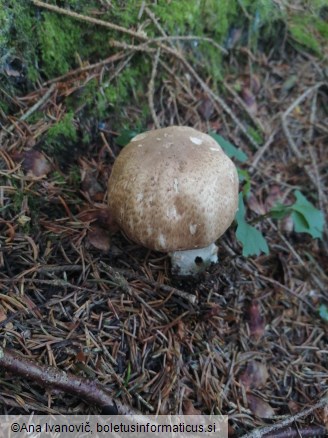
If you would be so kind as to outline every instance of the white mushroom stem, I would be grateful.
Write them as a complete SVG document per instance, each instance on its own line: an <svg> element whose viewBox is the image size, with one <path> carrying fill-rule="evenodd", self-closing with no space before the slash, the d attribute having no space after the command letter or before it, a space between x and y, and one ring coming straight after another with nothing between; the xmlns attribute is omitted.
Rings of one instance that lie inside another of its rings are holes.
<svg viewBox="0 0 328 438"><path fill-rule="evenodd" d="M204 248L199 248L191 250L175 251L170 253L171 259L172 269L172 273L176 275L186 276L195 275L200 272L204 270L212 263L216 263L218 260L217 252L219 248L213 243L208 246Z"/></svg>

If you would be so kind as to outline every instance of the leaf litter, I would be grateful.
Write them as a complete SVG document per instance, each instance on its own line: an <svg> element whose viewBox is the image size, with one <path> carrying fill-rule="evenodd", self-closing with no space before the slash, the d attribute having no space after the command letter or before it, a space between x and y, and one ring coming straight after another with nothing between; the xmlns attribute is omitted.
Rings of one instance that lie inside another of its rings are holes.
<svg viewBox="0 0 328 438"><path fill-rule="evenodd" d="M19 119L19 109L14 123L8 118L1 134L0 189L0 265L2 346L21 357L29 357L33 379L9 369L1 374L1 413L56 413L72 411L83 414L100 412L102 393L92 393L92 404L86 402L87 387L82 395L73 390L79 378L94 381L124 407L132 407L143 413L228 413L231 436L238 436L252 429L291 415L291 401L299 412L323 399L328 388L327 359L327 275L324 262L328 256L327 244L264 219L258 226L269 242L270 252L251 258L244 258L232 227L219 241L220 262L197 279L183 281L170 277L168 257L139 247L111 229L111 218L106 212L106 182L113 158L97 134L91 141L90 148L73 159L82 176L79 184L73 183L69 170L63 170L55 156L47 156L33 148L53 122L63 117L62 100L66 98L65 89L78 90L91 72L83 72L80 76L61 78L42 105L42 110L50 116L33 123ZM265 140L269 140L270 132L277 132L260 158L231 118L224 116L211 96L202 88L202 105L194 110L193 96L198 96L202 83L195 78L186 85L185 79L191 70L170 52L162 54L174 75L166 72L162 83L159 76L158 92L168 86L175 90L176 104L171 114L161 111L160 102L154 102L157 119L162 126L174 123L191 125L203 131L213 131L238 147L244 163L240 165L245 171L256 157L256 166L251 178L251 195L264 202L276 189L286 198L293 189L303 213L307 208L301 193L321 206L327 206L327 122L326 89L317 87L315 104L310 92L302 102L302 111L288 111L299 97L322 80L323 65L296 49L289 51L287 64L281 65L274 56L261 54L244 59L231 53L231 59L243 72L242 83L246 85L244 73L250 77L249 62L256 68L256 89L244 87L242 98L250 113L233 94L229 96L232 115L250 127L250 116L256 116L266 130ZM50 366L71 376L71 390L62 395L60 382L50 384L44 367ZM298 430L323 426L320 409L298 422ZM25 95L25 107L32 107L41 99L43 90ZM323 220L322 215L297 225L302 232L315 219L314 227ZM258 206L244 212L250 220L256 218ZM287 132L277 114L288 115ZM101 64L91 74L99 78L104 74ZM286 85L297 71L298 80ZM310 143L303 141L305 134L310 134ZM240 79L237 72L228 82ZM114 140L108 137L106 141L111 148ZM301 155L295 154L295 141Z"/></svg>

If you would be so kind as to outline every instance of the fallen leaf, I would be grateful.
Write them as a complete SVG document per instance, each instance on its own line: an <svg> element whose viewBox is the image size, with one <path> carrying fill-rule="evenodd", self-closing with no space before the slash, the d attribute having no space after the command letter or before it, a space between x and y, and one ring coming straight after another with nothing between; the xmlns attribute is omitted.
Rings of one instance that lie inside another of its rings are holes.
<svg viewBox="0 0 328 438"><path fill-rule="evenodd" d="M328 430L328 405L326 405L323 409L322 418L323 416L323 422L327 430Z"/></svg>
<svg viewBox="0 0 328 438"><path fill-rule="evenodd" d="M272 209L277 203L281 202L284 196L284 192L282 191L280 186L276 185L271 185L268 191L268 194L265 199L265 212L266 212Z"/></svg>
<svg viewBox="0 0 328 438"><path fill-rule="evenodd" d="M252 388L259 388L264 386L269 376L266 364L254 360L250 360L247 364L246 368L244 372L241 376L239 380L245 387L246 391Z"/></svg>
<svg viewBox="0 0 328 438"><path fill-rule="evenodd" d="M246 315L248 322L251 336L257 339L261 338L263 336L265 328L265 322L263 317L262 316L261 317L259 304L254 300L253 300L247 311Z"/></svg>
<svg viewBox="0 0 328 438"><path fill-rule="evenodd" d="M185 325L183 321L179 320L177 326L177 331L176 331L178 339L181 341L185 339L186 334L186 330Z"/></svg>
<svg viewBox="0 0 328 438"><path fill-rule="evenodd" d="M183 411L184 415L202 415L202 412L194 407L192 400L187 399L183 401Z"/></svg>
<svg viewBox="0 0 328 438"><path fill-rule="evenodd" d="M13 225L8 221L3 221L5 220L0 219L0 223L4 223L7 228L7 230L5 231L0 230L2 231L0 232L9 237L6 238L6 243L8 243L12 241L14 239L15 235L15 229Z"/></svg>
<svg viewBox="0 0 328 438"><path fill-rule="evenodd" d="M75 361L78 362L82 363L86 363L87 359L87 357L81 349L76 355L75 357Z"/></svg>
<svg viewBox="0 0 328 438"><path fill-rule="evenodd" d="M249 81L249 85L251 90L255 95L258 94L261 88L261 81L259 77L257 75L253 74L252 75Z"/></svg>
<svg viewBox="0 0 328 438"><path fill-rule="evenodd" d="M247 393L246 396L250 410L257 416L261 418L272 418L275 414L274 410L273 409L269 404L269 403L258 397L252 394Z"/></svg>
<svg viewBox="0 0 328 438"><path fill-rule="evenodd" d="M47 175L51 170L51 166L48 160L42 152L32 149L23 153L23 159L22 166L26 173L30 176L39 177Z"/></svg>
<svg viewBox="0 0 328 438"><path fill-rule="evenodd" d="M214 303L208 303L203 305L200 307L200 311L203 320L211 320L213 317L220 316L221 313L222 315L222 309L218 304Z"/></svg>
<svg viewBox="0 0 328 438"><path fill-rule="evenodd" d="M105 190L100 180L103 178L101 178L102 168L101 163L97 163L94 161L89 162L89 161L83 159L79 159L80 170L81 176L81 189L94 201L102 202L105 194ZM107 174L106 184L107 184L108 178Z"/></svg>
<svg viewBox="0 0 328 438"><path fill-rule="evenodd" d="M7 319L7 315L5 310L4 309L0 307L0 322L2 322L6 320Z"/></svg>
<svg viewBox="0 0 328 438"><path fill-rule="evenodd" d="M297 413L298 411L299 413L300 408L299 404L292 400L291 399L288 403L288 407L290 411L291 414L293 415Z"/></svg>
<svg viewBox="0 0 328 438"><path fill-rule="evenodd" d="M213 101L207 96L209 95L203 95L199 100L198 110L203 118L208 121L210 119L214 112L214 106Z"/></svg>
<svg viewBox="0 0 328 438"><path fill-rule="evenodd" d="M251 193L250 193L248 198L247 199L247 206L254 212L259 215L262 215L266 213L266 209L262 202Z"/></svg>
<svg viewBox="0 0 328 438"><path fill-rule="evenodd" d="M106 207L99 207L101 208L96 208L83 211L78 214L78 218L83 222L89 222L104 229L110 233L114 233L118 231L118 227L113 218L110 210Z"/></svg>
<svg viewBox="0 0 328 438"><path fill-rule="evenodd" d="M94 226L88 233L88 240L92 246L104 252L108 252L110 248L110 239L109 235L107 231L100 227Z"/></svg>
<svg viewBox="0 0 328 438"><path fill-rule="evenodd" d="M91 199L95 201L102 201L104 196L104 190L100 184L99 183L97 179L94 171L88 171L83 173L81 184L81 187L84 192L87 192Z"/></svg>
<svg viewBox="0 0 328 438"><path fill-rule="evenodd" d="M257 109L257 104L255 96L251 90L248 88L246 87L242 89L241 96L247 107L249 111L252 115L256 115L257 113L258 107Z"/></svg>

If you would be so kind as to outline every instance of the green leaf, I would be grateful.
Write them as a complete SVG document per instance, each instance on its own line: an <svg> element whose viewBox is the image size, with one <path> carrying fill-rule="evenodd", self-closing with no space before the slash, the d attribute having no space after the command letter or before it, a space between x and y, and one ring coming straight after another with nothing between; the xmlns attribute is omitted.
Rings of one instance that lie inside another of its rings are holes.
<svg viewBox="0 0 328 438"><path fill-rule="evenodd" d="M237 224L236 236L242 245L243 249L242 253L245 257L253 255L258 255L262 252L268 255L269 249L267 243L264 237L261 232L254 227L248 224L245 220L245 206L243 200L243 196L241 192L239 195L239 208L236 217Z"/></svg>
<svg viewBox="0 0 328 438"><path fill-rule="evenodd" d="M125 146L130 142L132 138L136 136L139 132L132 130L127 129L123 129L120 135L115 139L116 143L120 146Z"/></svg>
<svg viewBox="0 0 328 438"><path fill-rule="evenodd" d="M238 175L241 182L245 182L245 183L242 190L244 196L248 196L251 186L251 179L250 175L248 171L243 169L237 168Z"/></svg>
<svg viewBox="0 0 328 438"><path fill-rule="evenodd" d="M328 322L328 309L327 305L323 304L321 304L319 308L319 313L320 317L325 321Z"/></svg>
<svg viewBox="0 0 328 438"><path fill-rule="evenodd" d="M292 212L291 216L293 220L294 224L294 228L296 232L304 232L310 234L314 238L318 238L322 239L323 230L325 221L323 212L315 208L313 204L308 201L300 191L296 190L294 193L296 198L296 202L291 206Z"/></svg>
<svg viewBox="0 0 328 438"><path fill-rule="evenodd" d="M278 203L270 210L270 214L272 218L277 219L282 219L291 213L291 207L280 203Z"/></svg>
<svg viewBox="0 0 328 438"><path fill-rule="evenodd" d="M238 161L243 162L247 161L248 158L246 154L241 150L237 148L231 143L225 139L220 135L214 132L210 132L209 134L222 148L227 155L231 158L236 158Z"/></svg>

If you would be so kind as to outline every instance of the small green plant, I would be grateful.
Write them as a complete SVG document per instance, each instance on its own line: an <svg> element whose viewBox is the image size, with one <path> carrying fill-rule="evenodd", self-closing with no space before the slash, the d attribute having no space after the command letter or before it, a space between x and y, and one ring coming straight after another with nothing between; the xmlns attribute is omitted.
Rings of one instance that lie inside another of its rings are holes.
<svg viewBox="0 0 328 438"><path fill-rule="evenodd" d="M314 238L318 238L322 239L324 224L324 213L314 207L299 190L295 190L294 194L296 201L290 205L286 205L279 203L275 206L267 213L257 218L256 222L268 217L280 220L290 215L293 221L295 233L308 233ZM243 182L243 189L239 196L238 210L235 218L237 223L236 237L242 246L242 253L245 257L254 255L258 255L262 252L268 255L269 249L266 239L260 231L246 221L245 216L246 212L244 200L249 195L251 182L249 173L243 169L238 169L240 181ZM234 158L241 162L247 161L247 155L222 137L214 132L209 134L215 139L230 158Z"/></svg>
<svg viewBox="0 0 328 438"><path fill-rule="evenodd" d="M328 306L324 304L321 304L319 308L319 315L323 321L328 322Z"/></svg>
<svg viewBox="0 0 328 438"><path fill-rule="evenodd" d="M138 131L127 129L123 129L120 134L115 140L118 145L122 147L126 146L131 140L134 137L139 133Z"/></svg>
<svg viewBox="0 0 328 438"><path fill-rule="evenodd" d="M273 218L278 219L291 215L294 225L295 232L302 233L308 233L314 238L318 238L322 239L324 224L324 216L322 212L314 207L299 190L295 190L294 193L296 200L294 204L287 206L282 204L278 204L274 207L273 207L269 213Z"/></svg>
<svg viewBox="0 0 328 438"><path fill-rule="evenodd" d="M225 152L230 158L234 158L243 163L243 162L247 161L248 158L246 154L241 150L236 147L220 135L214 132L210 132L209 134L222 148Z"/></svg>
<svg viewBox="0 0 328 438"><path fill-rule="evenodd" d="M268 255L269 249L267 242L262 233L253 226L247 223L245 219L245 207L243 199L243 194L239 193L239 199L238 210L236 216L237 225L236 236L238 240L242 245L243 248L242 253L245 257L253 255L258 255L262 252Z"/></svg>

